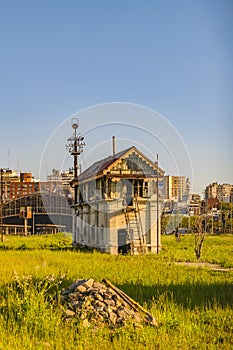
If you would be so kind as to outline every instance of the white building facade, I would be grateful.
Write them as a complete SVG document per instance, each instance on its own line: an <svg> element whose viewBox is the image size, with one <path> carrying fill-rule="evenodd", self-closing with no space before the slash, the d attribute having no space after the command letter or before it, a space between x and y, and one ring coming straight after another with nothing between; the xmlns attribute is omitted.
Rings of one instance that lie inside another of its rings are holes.
<svg viewBox="0 0 233 350"><path fill-rule="evenodd" d="M76 207L77 218L73 238L74 245L88 246L104 252L114 254L131 252L131 254L135 254L151 252L157 252L161 249L160 228L160 218L162 211L162 203L161 199L157 197L157 180L161 181L165 172L133 146L116 154L108 157L96 162L81 174L79 176L73 184L78 187L78 203Z"/></svg>

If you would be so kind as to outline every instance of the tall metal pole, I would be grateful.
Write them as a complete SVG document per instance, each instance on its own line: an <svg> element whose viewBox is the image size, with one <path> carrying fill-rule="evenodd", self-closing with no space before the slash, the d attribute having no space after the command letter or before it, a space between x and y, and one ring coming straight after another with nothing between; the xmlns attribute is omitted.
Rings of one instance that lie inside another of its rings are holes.
<svg viewBox="0 0 233 350"><path fill-rule="evenodd" d="M230 197L231 208L231 212L230 219L231 217L230 221L231 219L230 224L230 231L231 229L230 233L232 233L232 197Z"/></svg>
<svg viewBox="0 0 233 350"><path fill-rule="evenodd" d="M223 216L222 209L222 199L221 202L220 206L221 210L221 234L223 230L223 219L222 214Z"/></svg>
<svg viewBox="0 0 233 350"><path fill-rule="evenodd" d="M77 118L72 118L72 127L74 131L73 136L68 139L66 147L70 153L74 158L74 206L73 204L74 212L73 233L74 242L72 243L76 243L77 235L77 225L78 207L79 201L78 194L79 190L78 177L78 156L83 152L83 148L85 145L84 138L81 134L77 134L77 130L79 126L79 122Z"/></svg>
<svg viewBox="0 0 233 350"><path fill-rule="evenodd" d="M74 219L74 243L78 242L77 241L77 219L78 211L77 207L78 203L78 184L75 184L74 189L74 210L75 214ZM74 145L72 154L74 158L74 178L78 183L78 163L77 144L77 139L76 130L75 128L74 135Z"/></svg>
<svg viewBox="0 0 233 350"><path fill-rule="evenodd" d="M159 240L160 242L159 237L159 173L158 175L159 167L159 157L157 152L157 253L159 253Z"/></svg>
<svg viewBox="0 0 233 350"><path fill-rule="evenodd" d="M77 143L77 139L76 130L75 128L74 135L74 146L73 150L71 154L73 155L74 159L74 178L77 182L78 178L78 158ZM78 203L78 186L75 186L74 189L74 203L76 207Z"/></svg>
<svg viewBox="0 0 233 350"><path fill-rule="evenodd" d="M3 232L3 212L2 208L3 204L3 170L1 167L0 172L1 172L0 175L0 183L1 187L0 196L0 223L1 239L2 243L4 239Z"/></svg>
<svg viewBox="0 0 233 350"><path fill-rule="evenodd" d="M32 215L32 233L34 236L35 232L35 213L33 210Z"/></svg>
<svg viewBox="0 0 233 350"><path fill-rule="evenodd" d="M204 201L204 233L206 233L206 225L207 227L206 222L206 214L208 206L208 205L207 203L207 207Z"/></svg>
<svg viewBox="0 0 233 350"><path fill-rule="evenodd" d="M212 210L211 215L212 213L211 218L211 232L213 235L213 225L214 227L213 223L214 225L213 218L213 207L212 205Z"/></svg>

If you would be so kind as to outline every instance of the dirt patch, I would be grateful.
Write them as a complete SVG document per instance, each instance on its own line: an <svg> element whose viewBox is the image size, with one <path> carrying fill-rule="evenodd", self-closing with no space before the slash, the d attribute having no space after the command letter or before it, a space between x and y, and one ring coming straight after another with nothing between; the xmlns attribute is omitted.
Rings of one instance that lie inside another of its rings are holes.
<svg viewBox="0 0 233 350"><path fill-rule="evenodd" d="M213 264L205 262L177 262L175 263L176 265L189 266L199 268L205 268L205 267L209 268L214 271L218 271L223 272L233 271L233 268L223 268L221 265L217 264Z"/></svg>

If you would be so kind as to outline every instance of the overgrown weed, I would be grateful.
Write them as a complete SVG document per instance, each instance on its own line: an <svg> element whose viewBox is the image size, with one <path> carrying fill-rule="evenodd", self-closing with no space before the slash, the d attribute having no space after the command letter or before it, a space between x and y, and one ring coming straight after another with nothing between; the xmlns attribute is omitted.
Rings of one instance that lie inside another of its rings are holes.
<svg viewBox="0 0 233 350"><path fill-rule="evenodd" d="M36 249L36 238L34 237L34 248L22 250L11 249L0 251L0 258L2 263L0 281L0 349L9 350L41 350L74 349L89 350L99 348L103 350L116 349L127 350L132 349L187 350L191 349L230 350L233 346L233 314L232 309L233 275L231 271L225 272L213 271L209 268L200 268L178 265L173 263L179 261L196 261L193 249L193 238L187 235L181 238L181 242L176 242L174 237L162 237L163 249L159 255L133 256L111 256L97 252L89 253L61 250L51 250L45 237L39 237L39 245L49 248ZM68 323L64 321L59 304L60 290L73 282L77 278L88 278L90 277L100 281L104 277L110 280L151 312L158 320L161 326L157 328L146 326L141 329L136 329L129 327L116 330L110 330L105 327L93 331L74 322ZM227 236L208 237L204 243L202 260L232 266L232 237ZM30 246L30 238L25 239L27 243L22 243L18 237L13 244ZM48 239L57 239L55 236Z"/></svg>

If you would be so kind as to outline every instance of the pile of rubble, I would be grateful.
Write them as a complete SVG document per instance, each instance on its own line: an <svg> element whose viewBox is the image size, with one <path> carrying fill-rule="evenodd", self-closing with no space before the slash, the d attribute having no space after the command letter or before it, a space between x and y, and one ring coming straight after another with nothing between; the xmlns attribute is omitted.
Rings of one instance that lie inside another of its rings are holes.
<svg viewBox="0 0 233 350"><path fill-rule="evenodd" d="M116 287L110 282L104 279L102 284L91 279L84 280L78 279L66 289L62 291L60 300L64 311L64 315L67 321L75 319L81 322L84 326L106 324L110 327L120 327L125 325L129 322L131 322L136 326L140 326L144 323L150 324L154 326L158 325L158 324L154 317L147 312L142 306L137 303L122 291Z"/></svg>

